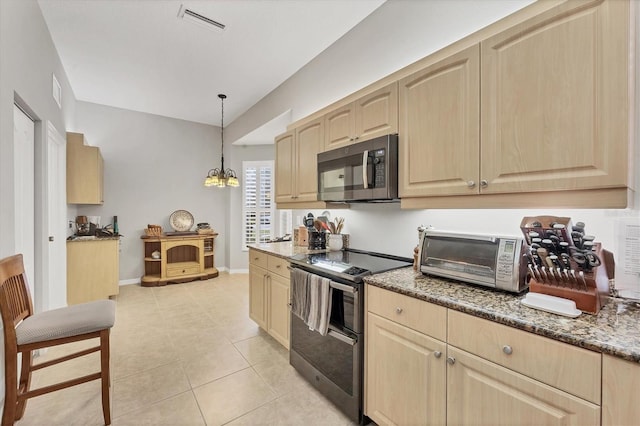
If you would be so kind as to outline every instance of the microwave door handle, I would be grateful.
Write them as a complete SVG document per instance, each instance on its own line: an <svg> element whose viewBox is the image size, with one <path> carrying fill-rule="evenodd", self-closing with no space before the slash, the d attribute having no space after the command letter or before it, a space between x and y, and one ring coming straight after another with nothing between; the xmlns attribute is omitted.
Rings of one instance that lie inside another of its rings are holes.
<svg viewBox="0 0 640 426"><path fill-rule="evenodd" d="M363 153L362 175L364 189L368 189L368 171L367 167L369 155L369 151L365 150Z"/></svg>

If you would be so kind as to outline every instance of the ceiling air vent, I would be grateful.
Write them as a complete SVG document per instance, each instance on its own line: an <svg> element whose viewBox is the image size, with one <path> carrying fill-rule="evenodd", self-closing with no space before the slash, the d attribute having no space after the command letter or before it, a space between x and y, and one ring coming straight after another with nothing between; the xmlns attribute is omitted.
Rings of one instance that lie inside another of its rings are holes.
<svg viewBox="0 0 640 426"><path fill-rule="evenodd" d="M200 14L188 8L183 5L181 5L178 13L178 17L183 19L187 21L217 32L221 32L225 29L225 25Z"/></svg>

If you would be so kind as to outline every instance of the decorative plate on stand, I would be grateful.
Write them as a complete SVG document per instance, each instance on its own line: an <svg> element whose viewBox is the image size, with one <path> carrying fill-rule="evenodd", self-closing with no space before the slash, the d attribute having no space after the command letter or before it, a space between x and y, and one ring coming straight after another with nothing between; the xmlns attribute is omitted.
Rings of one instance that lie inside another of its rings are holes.
<svg viewBox="0 0 640 426"><path fill-rule="evenodd" d="M194 219L191 213L185 210L178 210L173 212L170 216L170 225L174 231L181 232L190 231L194 223Z"/></svg>

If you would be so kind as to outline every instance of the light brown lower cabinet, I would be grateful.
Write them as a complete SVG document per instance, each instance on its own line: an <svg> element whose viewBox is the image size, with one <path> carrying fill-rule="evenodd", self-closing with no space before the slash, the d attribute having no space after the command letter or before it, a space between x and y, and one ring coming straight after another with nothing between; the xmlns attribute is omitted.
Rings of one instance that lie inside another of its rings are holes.
<svg viewBox="0 0 640 426"><path fill-rule="evenodd" d="M249 317L276 340L288 349L289 348L290 324L289 319L290 285L289 271L286 267L290 264L284 259L264 253L250 248L249 255Z"/></svg>
<svg viewBox="0 0 640 426"><path fill-rule="evenodd" d="M367 366L367 415L379 425L433 425L444 424L446 420L446 365L445 360L446 344L402 325L368 312L367 317L368 330L366 337L368 355Z"/></svg>
<svg viewBox="0 0 640 426"><path fill-rule="evenodd" d="M119 293L119 239L96 239L94 240L67 241L67 303L70 305L108 298Z"/></svg>
<svg viewBox="0 0 640 426"><path fill-rule="evenodd" d="M640 363L628 361L608 355L603 355L602 400L602 426L630 426L640 424L640 405L637 400L640 395Z"/></svg>
<svg viewBox="0 0 640 426"><path fill-rule="evenodd" d="M566 425L584 426L600 424L600 407L594 404L481 358L449 345L447 352L447 424L458 425Z"/></svg>
<svg viewBox="0 0 640 426"><path fill-rule="evenodd" d="M601 354L556 341L373 286L367 286L366 348L365 361L365 414L380 425L599 425L601 420ZM611 418L617 420L630 414L614 409ZM629 388L638 392L637 378L626 381ZM620 379L615 374L611 374L612 383ZM603 394L602 404L607 401Z"/></svg>

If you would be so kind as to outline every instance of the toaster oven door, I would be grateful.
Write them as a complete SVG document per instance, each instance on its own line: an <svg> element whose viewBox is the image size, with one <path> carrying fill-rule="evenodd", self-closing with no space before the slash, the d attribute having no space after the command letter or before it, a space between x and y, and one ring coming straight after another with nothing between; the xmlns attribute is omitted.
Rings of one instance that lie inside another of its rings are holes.
<svg viewBox="0 0 640 426"><path fill-rule="evenodd" d="M422 246L420 264L421 272L456 279L487 286L496 287L496 260L499 250L499 240L489 237L479 237L425 236Z"/></svg>
<svg viewBox="0 0 640 426"><path fill-rule="evenodd" d="M440 232L425 232L421 246L420 259L420 270L425 273L454 279L515 292L521 292L524 288L521 282L520 255L522 248L522 240L518 238L494 237L490 236L451 234Z"/></svg>

